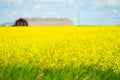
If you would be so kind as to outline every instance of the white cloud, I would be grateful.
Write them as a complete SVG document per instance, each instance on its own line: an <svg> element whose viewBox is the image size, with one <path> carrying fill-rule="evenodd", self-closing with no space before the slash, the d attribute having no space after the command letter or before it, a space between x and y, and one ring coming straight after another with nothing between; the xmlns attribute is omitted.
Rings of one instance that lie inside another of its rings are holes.
<svg viewBox="0 0 120 80"><path fill-rule="evenodd" d="M115 6L120 5L120 0L105 0L107 5L110 6Z"/></svg>
<svg viewBox="0 0 120 80"><path fill-rule="evenodd" d="M23 0L4 0L8 3L13 4L19 4L23 3Z"/></svg>
<svg viewBox="0 0 120 80"><path fill-rule="evenodd" d="M99 6L97 7L105 6L105 1L103 0L93 0L93 2L92 2L94 6Z"/></svg>
<svg viewBox="0 0 120 80"><path fill-rule="evenodd" d="M73 5L76 1L77 0L34 0L37 2L42 3L46 3L50 4L51 3L55 3L62 4L60 3L64 4L65 3L69 5Z"/></svg>
<svg viewBox="0 0 120 80"><path fill-rule="evenodd" d="M112 12L116 14L117 12L118 14L118 10L117 9L113 9Z"/></svg>
<svg viewBox="0 0 120 80"><path fill-rule="evenodd" d="M68 3L70 5L71 5L75 4L76 0L68 0L67 4Z"/></svg>
<svg viewBox="0 0 120 80"><path fill-rule="evenodd" d="M35 0L35 1L43 3L55 3L64 2L64 0Z"/></svg>
<svg viewBox="0 0 120 80"><path fill-rule="evenodd" d="M40 5L38 4L33 7L36 9L46 8L45 7L44 5Z"/></svg>
<svg viewBox="0 0 120 80"><path fill-rule="evenodd" d="M17 11L13 11L11 12L6 15L10 18L12 18L16 16L17 15Z"/></svg>
<svg viewBox="0 0 120 80"><path fill-rule="evenodd" d="M48 0L50 1L46 0L34 0L38 3L35 5L34 6L35 9L39 9L48 8L52 6L50 5L55 6L61 6L74 5L76 1L77 0L66 0L68 1L62 0ZM43 4L42 5L42 3L43 3Z"/></svg>
<svg viewBox="0 0 120 80"><path fill-rule="evenodd" d="M92 0L93 5L96 6L101 6L99 7L104 6L116 6L120 5L120 0Z"/></svg>
<svg viewBox="0 0 120 80"><path fill-rule="evenodd" d="M44 18L49 17L56 17L56 15L58 19L60 15L60 13L56 12L51 12L49 13L43 13L40 15Z"/></svg>
<svg viewBox="0 0 120 80"><path fill-rule="evenodd" d="M23 16L27 18L31 18L31 14L29 12L25 11L23 11Z"/></svg>
<svg viewBox="0 0 120 80"><path fill-rule="evenodd" d="M59 15L59 13L57 12L52 12L44 14L44 15L48 16L55 15Z"/></svg>
<svg viewBox="0 0 120 80"><path fill-rule="evenodd" d="M55 4L51 6L51 4L39 4L41 3L37 4L33 6L35 10L36 9L48 9L52 7L57 7L66 6L66 4L65 3L61 4Z"/></svg>
<svg viewBox="0 0 120 80"><path fill-rule="evenodd" d="M106 13L102 11L95 11L93 13L96 15L100 15L98 16L103 15Z"/></svg>

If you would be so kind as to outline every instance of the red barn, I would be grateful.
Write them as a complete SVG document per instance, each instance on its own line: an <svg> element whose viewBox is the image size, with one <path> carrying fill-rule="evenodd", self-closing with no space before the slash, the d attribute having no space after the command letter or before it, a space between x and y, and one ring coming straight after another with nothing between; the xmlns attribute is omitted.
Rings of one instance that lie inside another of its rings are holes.
<svg viewBox="0 0 120 80"><path fill-rule="evenodd" d="M16 21L14 26L28 26L28 22L24 19L21 18Z"/></svg>

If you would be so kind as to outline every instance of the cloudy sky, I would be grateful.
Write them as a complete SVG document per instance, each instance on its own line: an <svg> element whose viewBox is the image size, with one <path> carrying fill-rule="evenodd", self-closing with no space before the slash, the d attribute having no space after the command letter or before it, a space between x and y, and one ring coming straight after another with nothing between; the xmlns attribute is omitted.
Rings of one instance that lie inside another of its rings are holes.
<svg viewBox="0 0 120 80"><path fill-rule="evenodd" d="M50 17L59 18L67 18L71 19L74 23L76 26L78 23L78 12L79 14L80 20L79 24L84 25L116 25L120 24L120 0L0 0L0 24L5 23L12 23L17 19L22 17L29 18L52 18Z"/></svg>

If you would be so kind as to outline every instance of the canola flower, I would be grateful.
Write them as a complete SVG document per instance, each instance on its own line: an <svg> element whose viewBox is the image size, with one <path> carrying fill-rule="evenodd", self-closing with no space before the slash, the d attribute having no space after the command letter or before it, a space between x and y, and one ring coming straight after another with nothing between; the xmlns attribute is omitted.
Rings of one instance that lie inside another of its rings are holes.
<svg viewBox="0 0 120 80"><path fill-rule="evenodd" d="M80 66L87 66L91 68L89 69L104 71L112 71L117 74L119 74L120 72L120 27L77 27L71 26L73 27L17 27L11 28L13 27L7 28L0 28L0 73L1 71L0 77L2 80L4 79L9 79L15 75L11 76L10 77L11 72L16 69L19 68L28 68L26 69L31 70L37 67L37 71L41 71L47 69L63 69L67 67L73 69L79 69ZM40 78L46 74L43 72L34 75L37 75L36 78L38 80L43 78ZM6 78L3 76L6 72L6 75L10 75ZM26 73L20 73L24 75ZM43 79L43 80L48 78L47 77ZM5 70L6 68L7 66L7 70ZM87 78L91 78L89 77L87 76ZM79 77L78 75L77 78ZM59 78L55 79L56 80Z"/></svg>

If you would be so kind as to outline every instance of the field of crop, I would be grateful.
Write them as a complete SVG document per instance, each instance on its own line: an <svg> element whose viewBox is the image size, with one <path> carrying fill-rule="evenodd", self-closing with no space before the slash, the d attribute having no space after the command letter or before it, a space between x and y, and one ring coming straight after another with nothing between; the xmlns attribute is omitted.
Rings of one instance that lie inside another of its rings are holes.
<svg viewBox="0 0 120 80"><path fill-rule="evenodd" d="M120 27L101 27L103 26L92 27L88 26L90 27L15 27L5 28L1 27L0 30L0 80L120 80Z"/></svg>

